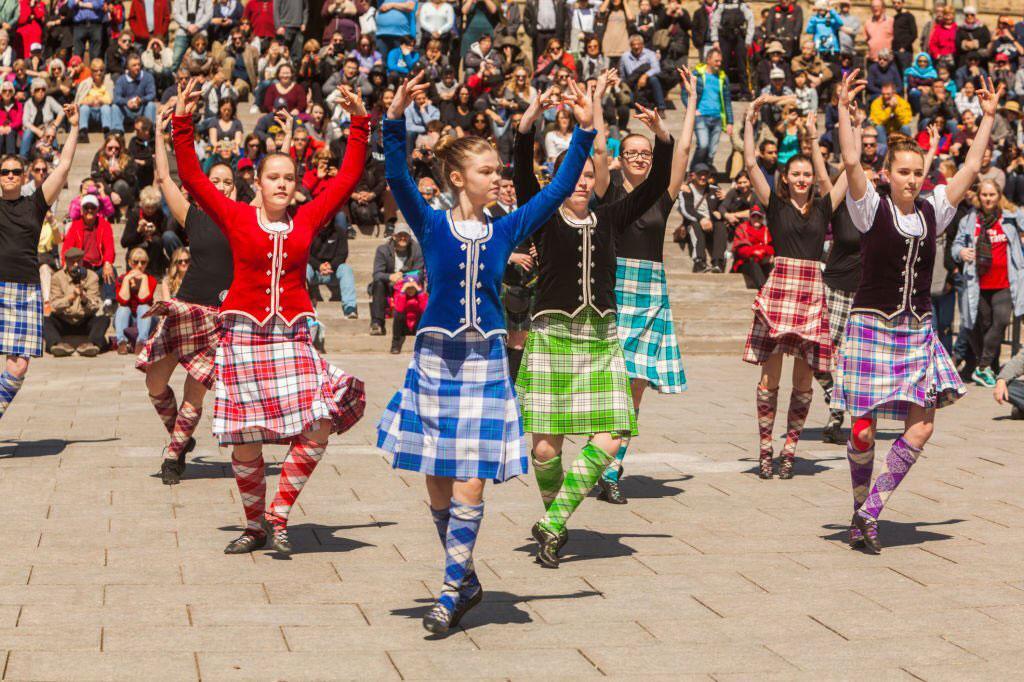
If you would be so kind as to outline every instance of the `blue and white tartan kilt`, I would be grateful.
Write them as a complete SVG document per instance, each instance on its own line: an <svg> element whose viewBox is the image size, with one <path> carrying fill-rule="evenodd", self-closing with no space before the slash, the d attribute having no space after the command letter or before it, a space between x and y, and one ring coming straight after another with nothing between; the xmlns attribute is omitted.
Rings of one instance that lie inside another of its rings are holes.
<svg viewBox="0 0 1024 682"><path fill-rule="evenodd" d="M940 408L951 404L964 395L965 388L948 354L939 341L930 319L918 320L906 313L890 320L868 313L852 312L847 323L835 387L830 405L831 409L846 410L855 418L873 413L878 417L902 421L906 419L911 403L927 408Z"/></svg>
<svg viewBox="0 0 1024 682"><path fill-rule="evenodd" d="M664 394L680 393L686 390L686 376L683 368L670 305L663 263L618 257L616 273L617 333L622 347L628 376L632 379L646 379L653 388Z"/></svg>
<svg viewBox="0 0 1024 682"><path fill-rule="evenodd" d="M41 357L43 353L43 303L40 283L32 284L0 281L0 355L6 355L24 357Z"/></svg>
<svg viewBox="0 0 1024 682"><path fill-rule="evenodd" d="M519 406L510 380L503 334L486 338L476 331L466 331L452 338L440 333L428 332L417 334L415 349L403 386L391 399L378 424L378 447L392 454L393 468L458 479L480 478L501 482L528 472L527 448L519 415Z"/></svg>

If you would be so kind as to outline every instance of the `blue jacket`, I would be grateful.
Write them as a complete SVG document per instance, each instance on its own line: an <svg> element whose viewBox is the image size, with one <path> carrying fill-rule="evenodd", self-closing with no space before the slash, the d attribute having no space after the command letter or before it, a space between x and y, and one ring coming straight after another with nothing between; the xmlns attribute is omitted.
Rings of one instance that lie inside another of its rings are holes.
<svg viewBox="0 0 1024 682"><path fill-rule="evenodd" d="M824 18L816 13L812 15L807 24L806 33L812 35L816 50L822 54L838 53L840 51L839 30L843 25L843 20L835 10L830 10Z"/></svg>
<svg viewBox="0 0 1024 682"><path fill-rule="evenodd" d="M721 119L724 125L733 124L733 114L729 81L724 68L719 68L717 75L720 88L720 96L719 101L722 111ZM703 94L705 79L716 77L707 71L707 65L702 63L693 68L696 76L696 97L698 104ZM681 94L683 104L687 106L688 94L684 87Z"/></svg>
<svg viewBox="0 0 1024 682"><path fill-rule="evenodd" d="M389 72L396 72L402 74L409 74L421 57L420 53L415 50L406 55L402 51L400 47L395 47L387 55L386 65Z"/></svg>
<svg viewBox="0 0 1024 682"><path fill-rule="evenodd" d="M964 289L960 303L960 312L963 326L967 329L972 329L976 321L980 291L979 279L977 275L975 262L963 263L960 255L963 248L975 248L975 233L977 228L978 212L973 210L960 221L957 234L951 250L954 259L963 264ZM1007 270L1015 316L1024 315L1024 252L1021 241L1020 230L1024 229L1024 211L1019 210L1012 213L1004 211L1001 223L1008 240Z"/></svg>
<svg viewBox="0 0 1024 682"><path fill-rule="evenodd" d="M72 24L78 24L88 22L98 22L102 20L104 15L103 9L104 5L103 0L85 0L92 7L82 7L82 0L68 0L67 6L72 12Z"/></svg>
<svg viewBox="0 0 1024 682"><path fill-rule="evenodd" d="M114 90L114 104L125 107L127 101L137 96L141 98L143 107L156 99L156 90L154 77L147 70L141 70L137 80L131 80L126 72L117 79Z"/></svg>
<svg viewBox="0 0 1024 682"><path fill-rule="evenodd" d="M466 239L456 234L450 212L432 209L423 199L409 172L406 156L406 127L404 119L384 119L385 175L398 207L419 241L424 254L430 296L417 333L438 332L453 337L472 328L487 337L506 333L504 309L501 299L501 285L508 259L515 247L543 225L574 189L590 152L596 132L576 129L563 162L551 182L531 200L511 213L487 222L485 235L478 239Z"/></svg>

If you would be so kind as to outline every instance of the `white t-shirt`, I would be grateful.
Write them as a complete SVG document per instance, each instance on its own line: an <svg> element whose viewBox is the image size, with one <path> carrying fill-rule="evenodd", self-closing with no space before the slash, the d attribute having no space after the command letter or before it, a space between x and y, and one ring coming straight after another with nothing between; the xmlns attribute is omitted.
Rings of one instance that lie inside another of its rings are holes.
<svg viewBox="0 0 1024 682"><path fill-rule="evenodd" d="M881 199L873 185L869 182L864 196L859 200L854 200L848 191L845 200L854 225L862 233L867 233L872 227ZM933 207L936 219L936 235L942 234L956 214L956 207L950 204L946 194L946 186L938 185L927 200ZM922 216L916 211L910 214L901 214L894 204L898 231L909 237L919 237L925 234L925 224Z"/></svg>

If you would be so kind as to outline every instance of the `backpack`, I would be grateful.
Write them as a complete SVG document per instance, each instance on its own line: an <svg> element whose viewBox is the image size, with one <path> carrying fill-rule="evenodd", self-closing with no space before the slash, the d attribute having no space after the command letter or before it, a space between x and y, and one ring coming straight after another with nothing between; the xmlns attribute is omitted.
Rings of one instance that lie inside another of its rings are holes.
<svg viewBox="0 0 1024 682"><path fill-rule="evenodd" d="M719 29L719 34L734 37L741 37L745 35L746 27L746 19L742 10L739 2L731 2L721 4L722 12Z"/></svg>

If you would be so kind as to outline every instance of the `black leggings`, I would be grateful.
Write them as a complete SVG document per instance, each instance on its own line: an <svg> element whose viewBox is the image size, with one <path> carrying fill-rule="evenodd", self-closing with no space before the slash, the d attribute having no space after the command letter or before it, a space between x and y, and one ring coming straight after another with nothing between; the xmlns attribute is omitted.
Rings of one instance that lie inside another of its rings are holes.
<svg viewBox="0 0 1024 682"><path fill-rule="evenodd" d="M750 277L757 290L761 289L765 283L772 269L772 265L767 260L763 261L758 261L753 259L749 259L744 261L740 268L742 272Z"/></svg>
<svg viewBox="0 0 1024 682"><path fill-rule="evenodd" d="M972 346L978 360L978 367L983 368L990 367L998 354L1006 329L1013 317L1013 305L1010 288L997 290L980 290L977 314L973 331Z"/></svg>

